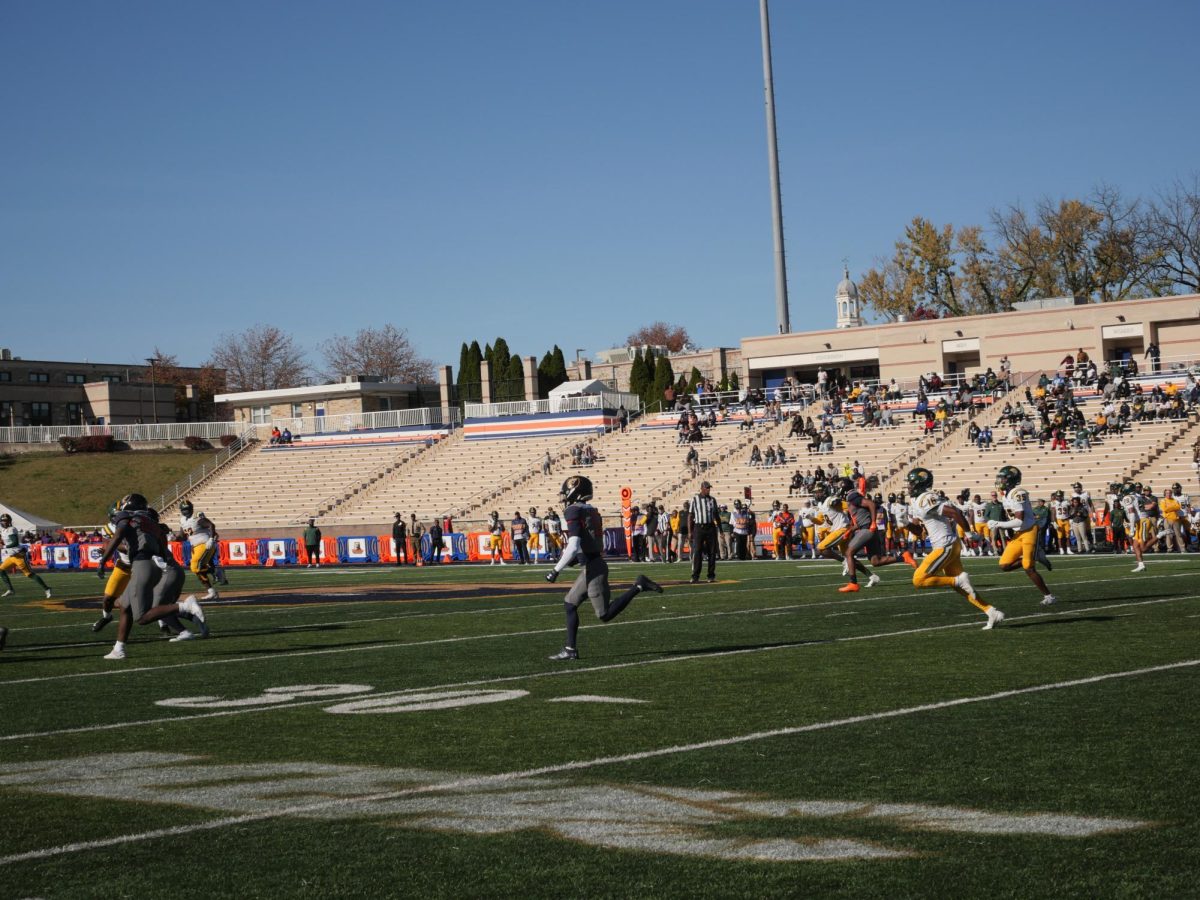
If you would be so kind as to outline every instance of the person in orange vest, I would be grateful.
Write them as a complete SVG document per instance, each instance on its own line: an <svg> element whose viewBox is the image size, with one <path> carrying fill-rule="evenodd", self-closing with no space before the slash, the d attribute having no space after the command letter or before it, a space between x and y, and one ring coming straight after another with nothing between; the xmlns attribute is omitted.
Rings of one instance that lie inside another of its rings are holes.
<svg viewBox="0 0 1200 900"><path fill-rule="evenodd" d="M1111 517L1107 507L1107 503L1103 501L1099 500L1091 515L1093 533L1093 537L1102 535L1107 542L1113 543L1113 536L1111 526Z"/></svg>

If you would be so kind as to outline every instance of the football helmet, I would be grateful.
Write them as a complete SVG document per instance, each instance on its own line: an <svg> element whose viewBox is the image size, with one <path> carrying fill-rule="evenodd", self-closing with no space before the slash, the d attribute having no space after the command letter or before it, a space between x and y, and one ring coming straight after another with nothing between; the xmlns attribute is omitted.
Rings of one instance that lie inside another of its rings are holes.
<svg viewBox="0 0 1200 900"><path fill-rule="evenodd" d="M1122 493L1123 489L1122 483L1113 481L1108 486L1108 493L1118 496Z"/></svg>
<svg viewBox="0 0 1200 900"><path fill-rule="evenodd" d="M194 507L190 501L185 500L180 505L180 514L188 519L193 515Z"/></svg>
<svg viewBox="0 0 1200 900"><path fill-rule="evenodd" d="M586 476L574 475L569 477L563 482L560 492L561 499L564 504L568 504L587 501L593 497L593 484Z"/></svg>
<svg viewBox="0 0 1200 900"><path fill-rule="evenodd" d="M0 527L11 527L12 523L12 519L10 515L6 514L0 514Z"/></svg>
<svg viewBox="0 0 1200 900"><path fill-rule="evenodd" d="M534 516L536 516L537 513L536 508L530 506L529 511L529 515Z"/></svg>
<svg viewBox="0 0 1200 900"><path fill-rule="evenodd" d="M827 484L823 481L815 482L812 488L812 497L819 502L823 501L829 497L829 489ZM735 507L737 504L735 501Z"/></svg>
<svg viewBox="0 0 1200 900"><path fill-rule="evenodd" d="M995 485L998 490L1010 491L1021 483L1022 475L1020 469L1011 465L1005 465L1000 468L996 477Z"/></svg>
<svg viewBox="0 0 1200 900"><path fill-rule="evenodd" d="M908 474L906 479L913 496L916 497L932 488L934 481L933 473L929 469L922 467L918 467L911 470Z"/></svg>
<svg viewBox="0 0 1200 900"><path fill-rule="evenodd" d="M1073 491L1077 493L1083 493L1083 488L1082 483L1077 481L1071 485Z"/></svg>
<svg viewBox="0 0 1200 900"><path fill-rule="evenodd" d="M136 511L145 510L148 506L148 502L144 496L138 493L131 493L123 497L119 505L121 511Z"/></svg>
<svg viewBox="0 0 1200 900"><path fill-rule="evenodd" d="M954 499L961 503L967 503L971 498L971 488L963 488Z"/></svg>
<svg viewBox="0 0 1200 900"><path fill-rule="evenodd" d="M1179 495L1183 493L1182 485L1178 482L1174 482L1171 487L1172 490L1175 495Z"/></svg>

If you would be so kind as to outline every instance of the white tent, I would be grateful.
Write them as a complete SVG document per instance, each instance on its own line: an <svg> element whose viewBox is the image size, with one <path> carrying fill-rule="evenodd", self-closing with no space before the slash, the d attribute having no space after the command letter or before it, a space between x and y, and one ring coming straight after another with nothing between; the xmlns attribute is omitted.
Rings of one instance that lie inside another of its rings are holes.
<svg viewBox="0 0 1200 900"><path fill-rule="evenodd" d="M563 401L569 398L585 395L598 396L607 391L608 389L604 382L597 379L589 379L585 380L568 381L551 390L548 395L549 407L552 412L563 410Z"/></svg>
<svg viewBox="0 0 1200 900"><path fill-rule="evenodd" d="M49 531L61 529L61 524L21 510L0 502L0 513L6 513L12 517L14 526L23 531Z"/></svg>
<svg viewBox="0 0 1200 900"><path fill-rule="evenodd" d="M600 394L608 390L606 384L597 378L584 380L568 381L549 391L548 397L551 401L564 397L588 394Z"/></svg>

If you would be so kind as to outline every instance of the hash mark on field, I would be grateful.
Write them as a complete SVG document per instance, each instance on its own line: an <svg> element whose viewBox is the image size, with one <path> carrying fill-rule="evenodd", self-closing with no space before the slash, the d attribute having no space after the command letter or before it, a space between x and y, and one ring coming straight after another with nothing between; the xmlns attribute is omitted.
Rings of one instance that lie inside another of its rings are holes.
<svg viewBox="0 0 1200 900"><path fill-rule="evenodd" d="M518 771L459 778L380 793L330 799L248 814L23 852L0 857L0 866L170 837L220 829L266 820L299 815L345 806L380 803L418 795L474 789L556 774L635 762L685 753L715 749L780 737L785 737L880 721L971 704L992 702L1016 697L1197 666L1200 658L1133 670L1129 670L966 697L795 726L587 760L577 760Z"/></svg>
<svg viewBox="0 0 1200 900"><path fill-rule="evenodd" d="M894 614L893 617L903 617L919 615L921 614L921 611L911 611L902 613Z"/></svg>
<svg viewBox="0 0 1200 900"><path fill-rule="evenodd" d="M833 613L825 615L826 618L832 617L851 616L861 614L857 611L848 611L844 612Z"/></svg>
<svg viewBox="0 0 1200 900"><path fill-rule="evenodd" d="M545 702L558 703L564 702L577 703L597 703L620 704L641 704L650 702L642 699L626 698L598 695L573 695L549 699Z"/></svg>

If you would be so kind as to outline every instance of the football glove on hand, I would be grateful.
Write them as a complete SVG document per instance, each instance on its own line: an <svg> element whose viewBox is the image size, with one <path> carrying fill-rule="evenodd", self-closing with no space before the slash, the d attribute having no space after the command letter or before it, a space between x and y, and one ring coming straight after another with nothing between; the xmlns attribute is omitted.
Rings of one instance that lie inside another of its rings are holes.
<svg viewBox="0 0 1200 900"><path fill-rule="evenodd" d="M545 580L549 583L555 583L559 574L557 570L551 569L545 576Z"/></svg>
<svg viewBox="0 0 1200 900"><path fill-rule="evenodd" d="M103 581L108 577L108 573L103 565L98 568L97 575L99 579Z"/></svg>
<svg viewBox="0 0 1200 900"><path fill-rule="evenodd" d="M999 520L988 520L988 526L989 530L995 531L999 528L1001 524Z"/></svg>
<svg viewBox="0 0 1200 900"><path fill-rule="evenodd" d="M168 568L166 561L160 556L153 556L152 560L157 567L164 571Z"/></svg>

